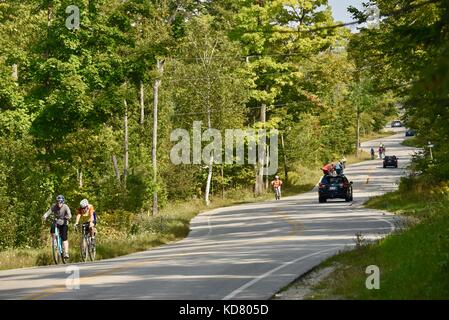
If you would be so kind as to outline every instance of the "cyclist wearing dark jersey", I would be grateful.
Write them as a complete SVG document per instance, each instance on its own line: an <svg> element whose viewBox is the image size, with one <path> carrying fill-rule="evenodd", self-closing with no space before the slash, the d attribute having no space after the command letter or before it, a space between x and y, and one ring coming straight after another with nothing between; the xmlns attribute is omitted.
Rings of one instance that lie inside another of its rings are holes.
<svg viewBox="0 0 449 320"><path fill-rule="evenodd" d="M56 199L57 203L51 206L51 208L44 214L43 219L46 220L49 216L53 214L55 218L55 224L52 224L50 232L53 238L55 233L55 226L57 226L58 230L63 242L64 252L64 258L69 259L69 253L68 230L68 222L71 218L71 213L70 209L67 204L64 203L65 199L63 195L58 195Z"/></svg>

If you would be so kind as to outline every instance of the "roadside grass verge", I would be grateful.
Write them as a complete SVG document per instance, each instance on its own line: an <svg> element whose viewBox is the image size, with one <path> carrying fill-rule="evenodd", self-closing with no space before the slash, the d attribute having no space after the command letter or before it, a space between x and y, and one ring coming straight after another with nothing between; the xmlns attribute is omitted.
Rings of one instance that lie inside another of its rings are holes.
<svg viewBox="0 0 449 320"><path fill-rule="evenodd" d="M403 146L412 147L422 147L423 145L424 144L419 141L418 140L416 136L413 137L409 138L407 138L401 143Z"/></svg>
<svg viewBox="0 0 449 320"><path fill-rule="evenodd" d="M371 160L371 155L367 152L363 150L361 150L360 149L359 154L358 158L356 155L349 155L345 158L347 159L346 165L356 164L357 163L365 161Z"/></svg>
<svg viewBox="0 0 449 320"><path fill-rule="evenodd" d="M403 179L399 190L370 200L365 204L371 208L388 210L410 219L401 219L403 228L381 240L360 246L353 250L344 252L328 259L315 269L318 270L331 266L337 266L334 272L312 288L313 292L306 298L311 299L422 299L449 299L449 279L447 275L449 271L449 213L447 209L449 204L449 187L447 182L432 188L417 180ZM380 272L380 290L367 290L365 283L369 275L365 273L366 268L371 265L379 266Z"/></svg>
<svg viewBox="0 0 449 320"><path fill-rule="evenodd" d="M360 139L361 142L365 142L391 136L397 133L393 131L381 131L379 132L372 132L368 134L362 135Z"/></svg>

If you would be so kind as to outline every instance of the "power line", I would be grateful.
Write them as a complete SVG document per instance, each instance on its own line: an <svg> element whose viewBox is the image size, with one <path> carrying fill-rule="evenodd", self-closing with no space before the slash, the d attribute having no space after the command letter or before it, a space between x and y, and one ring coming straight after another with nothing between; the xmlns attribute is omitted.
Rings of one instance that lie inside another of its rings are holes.
<svg viewBox="0 0 449 320"><path fill-rule="evenodd" d="M209 57L207 58L211 60L218 59L236 59L245 61L247 58L266 57L289 57L300 56L306 58L308 58L308 56L304 54L300 53L287 53L283 54L279 53L281 54L255 54L243 56L244 55L230 56L217 56ZM192 60L197 61L203 59L203 57L171 57L170 60Z"/></svg>
<svg viewBox="0 0 449 320"><path fill-rule="evenodd" d="M367 18L360 19L350 22L337 24L329 26L317 27L312 29L306 30L271 30L259 31L253 30L243 31L243 33L312 33L318 31L335 29L354 25L361 24L367 22ZM248 58L263 57L292 57L297 56L306 58L310 58L307 55L299 53L288 53L284 54L280 53L281 54L256 54L244 56L218 56L208 58L210 59L233 59L244 60ZM391 13L380 14L380 17L384 17L397 16L401 14L427 5L441 2L441 0L431 0L412 5L390 12ZM203 59L203 57L171 57L170 60L192 60L194 61Z"/></svg>
<svg viewBox="0 0 449 320"><path fill-rule="evenodd" d="M177 113L170 115L173 117L181 116L196 115L202 115L212 113L219 113L223 111L221 110L213 110L209 112L206 111L202 112L181 113ZM306 101L302 102L296 102L292 103L276 104L267 106L268 108L271 107L277 107L275 108L283 107L298 106L308 104L310 104L310 102ZM248 111L248 109L253 110L262 108L262 106L255 106L251 107L245 107L244 111Z"/></svg>
<svg viewBox="0 0 449 320"><path fill-rule="evenodd" d="M179 78L181 79L175 78L168 78L162 81L171 82L194 81L199 80L209 80L230 79L237 79L236 77L232 76L220 76L218 77L210 77L190 78ZM254 76L261 77L277 75L285 75L294 73L300 71L295 71L290 71L273 73L255 74L248 74L248 76Z"/></svg>

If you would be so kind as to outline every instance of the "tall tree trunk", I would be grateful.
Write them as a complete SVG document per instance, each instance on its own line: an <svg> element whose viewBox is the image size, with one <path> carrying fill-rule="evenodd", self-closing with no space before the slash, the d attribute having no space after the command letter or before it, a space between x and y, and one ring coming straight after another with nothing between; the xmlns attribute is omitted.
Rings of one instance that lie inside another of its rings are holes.
<svg viewBox="0 0 449 320"><path fill-rule="evenodd" d="M283 153L284 166L285 180L288 180L288 168L286 152L285 150L284 137L283 133L281 133L281 141Z"/></svg>
<svg viewBox="0 0 449 320"><path fill-rule="evenodd" d="M123 182L126 189L128 171L129 167L129 152L128 147L129 149L128 124L128 107L127 102L128 101L124 100L125 107L124 126L125 135L124 140L124 165Z"/></svg>
<svg viewBox="0 0 449 320"><path fill-rule="evenodd" d="M264 192L263 175L264 164L265 160L263 156L260 160L258 156L258 160L256 164L256 174L255 191L256 195L260 195ZM262 124L262 128L264 128L264 125L266 121L266 105L264 102L261 107L260 117L260 121ZM261 147L259 144L257 148Z"/></svg>
<svg viewBox="0 0 449 320"><path fill-rule="evenodd" d="M225 197L225 192L224 177L224 166L222 163L221 168L221 173L222 189L222 199L226 198Z"/></svg>
<svg viewBox="0 0 449 320"><path fill-rule="evenodd" d="M209 161L208 175L207 177L205 195L205 201L207 206L211 205L210 204L209 193L210 193L211 181L213 171L214 151L212 151L212 154ZM208 129L211 129L211 111L209 106L208 111Z"/></svg>
<svg viewBox="0 0 449 320"><path fill-rule="evenodd" d="M143 81L140 81L140 107L141 111L140 120L140 124L143 125L144 123L145 112L144 97L144 86Z"/></svg>
<svg viewBox="0 0 449 320"><path fill-rule="evenodd" d="M360 112L357 108L357 138L356 155L358 159L360 155L360 149L359 151L360 145Z"/></svg>
<svg viewBox="0 0 449 320"><path fill-rule="evenodd" d="M270 145L266 144L266 152L265 163L267 166L268 168L269 162L269 146ZM269 179L268 175L265 175L265 190L268 190L269 184Z"/></svg>
<svg viewBox="0 0 449 320"><path fill-rule="evenodd" d="M13 81L17 82L18 80L18 66L17 64L13 64L12 69L12 77Z"/></svg>
<svg viewBox="0 0 449 320"><path fill-rule="evenodd" d="M79 185L80 190L82 187L83 189L83 173L82 168L78 169L77 168L77 173Z"/></svg>
<svg viewBox="0 0 449 320"><path fill-rule="evenodd" d="M158 212L158 203L157 180L157 158L158 126L158 102L159 102L158 98L159 88L161 84L160 76L162 75L164 66L164 61L158 60L156 66L158 73L158 78L154 80L153 93L153 103L154 107L153 112L153 133L152 154L153 176L154 193L153 194L153 208L152 213L154 217Z"/></svg>
<svg viewBox="0 0 449 320"><path fill-rule="evenodd" d="M119 167L118 169L118 164L117 159L115 154L113 154L112 157L113 164L117 180L119 185L120 185L121 181Z"/></svg>

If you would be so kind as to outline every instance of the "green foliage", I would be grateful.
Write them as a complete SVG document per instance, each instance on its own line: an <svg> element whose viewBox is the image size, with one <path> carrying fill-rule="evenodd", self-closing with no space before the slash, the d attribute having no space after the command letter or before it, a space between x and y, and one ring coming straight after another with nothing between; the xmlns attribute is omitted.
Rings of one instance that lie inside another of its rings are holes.
<svg viewBox="0 0 449 320"><path fill-rule="evenodd" d="M362 75L371 79L372 90L378 92L391 91L390 98L394 95L401 104L405 112L403 117L407 126L416 130L422 141L431 141L435 146L433 151L434 159L430 157L428 148L425 152L425 159L420 159L422 169L436 179L449 178L448 116L447 109L448 102L449 84L448 70L449 66L447 57L449 50L448 42L449 36L448 28L449 6L447 0L427 2L413 2L377 0L372 2L378 6L383 15L388 18L382 20L379 29L364 30L358 35L353 37L350 45L352 54ZM361 13L353 10L359 17Z"/></svg>
<svg viewBox="0 0 449 320"><path fill-rule="evenodd" d="M0 248L44 245L49 230L39 220L58 194L64 194L70 207L75 211L80 200L87 197L101 217L106 214L105 231L111 239L142 232L152 232L158 228L156 220L147 228L136 223L140 215L148 215L152 208L153 194L157 189L162 210L176 201L198 199L204 195L208 169L200 165L174 165L170 159L170 132L179 127L191 132L193 121L203 121L203 130L209 126L218 130L256 128L278 128L285 139L285 147L280 152L281 166L287 165L296 181L309 175L297 172L354 152L357 108L363 107L362 127L365 134L382 127L396 101L394 95L374 92L375 78L359 74L362 57L356 52L348 56L344 48L353 36L346 29L322 28L334 24L326 1L206 1L182 0L76 1L82 13L80 30L68 30L65 25L67 5L75 4L68 0L52 1L0 1ZM214 165L211 186L211 198L215 201L251 190L255 181L254 165ZM156 79L160 80L158 126L158 184L154 183L152 170L153 88ZM125 176L125 100L127 105L129 165ZM181 232L186 225L164 220L162 224ZM119 212L128 220L117 223L107 215L111 212ZM267 107L266 124L259 123L261 104ZM156 61L164 61L164 71L156 71ZM141 119L141 88L143 92L144 119ZM302 32L313 28L321 28L314 32ZM13 65L18 71L13 78ZM47 257L39 255L43 264Z"/></svg>

